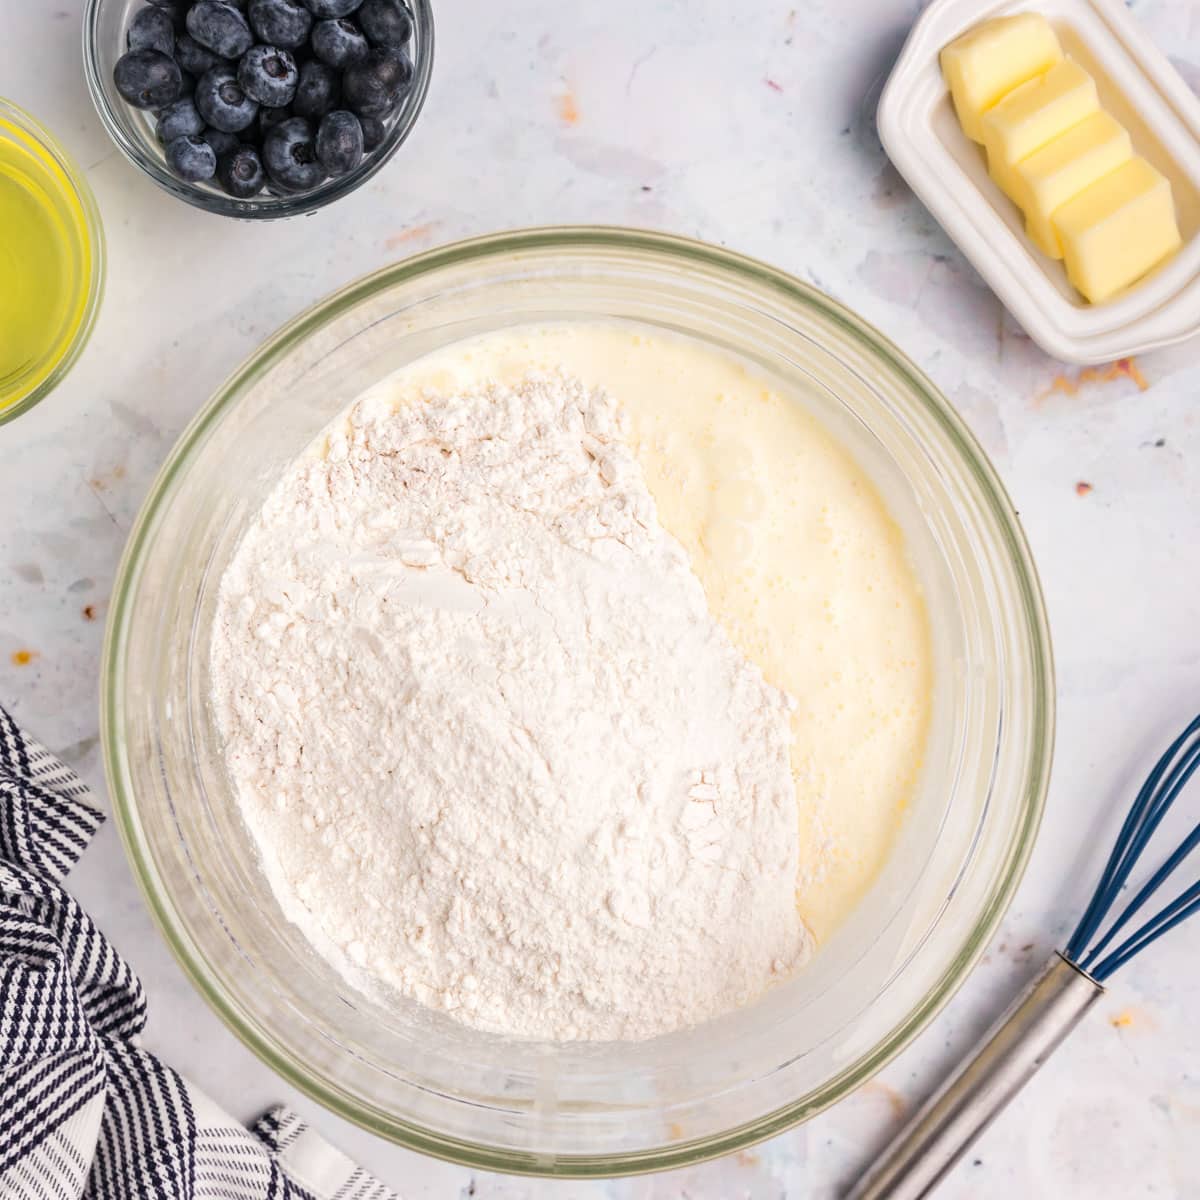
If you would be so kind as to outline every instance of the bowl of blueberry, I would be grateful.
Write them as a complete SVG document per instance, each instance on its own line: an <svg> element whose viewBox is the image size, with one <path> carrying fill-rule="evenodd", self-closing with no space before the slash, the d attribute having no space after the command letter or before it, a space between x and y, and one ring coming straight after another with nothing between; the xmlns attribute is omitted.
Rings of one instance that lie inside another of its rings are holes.
<svg viewBox="0 0 1200 1200"><path fill-rule="evenodd" d="M166 191L208 211L241 218L278 218L310 212L344 195L374 175L403 143L419 115L428 87L433 56L433 24L429 0L88 0L84 28L84 58L91 95L104 124L123 153Z"/></svg>

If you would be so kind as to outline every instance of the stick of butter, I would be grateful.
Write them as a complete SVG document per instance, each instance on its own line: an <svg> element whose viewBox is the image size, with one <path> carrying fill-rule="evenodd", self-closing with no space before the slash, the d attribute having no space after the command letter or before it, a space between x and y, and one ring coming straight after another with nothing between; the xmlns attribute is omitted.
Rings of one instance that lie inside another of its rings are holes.
<svg viewBox="0 0 1200 1200"><path fill-rule="evenodd" d="M1056 260L1063 257L1061 243L1051 218L1061 205L1076 196L1093 183L1134 157L1129 132L1105 111L1098 111L1072 127L1040 149L1017 162L1012 173L1012 198L1025 214L1027 234L1043 253Z"/></svg>
<svg viewBox="0 0 1200 1200"><path fill-rule="evenodd" d="M984 142L981 117L989 108L1019 85L1046 71L1063 58L1062 50L1051 26L1044 16L1033 12L989 20L960 36L941 51L940 64L950 88L959 122L967 136L978 142Z"/></svg>
<svg viewBox="0 0 1200 1200"><path fill-rule="evenodd" d="M1078 63L1064 57L1046 18L1028 13L985 21L944 48L940 61L965 133L985 146L990 177L1024 212L1027 237L1048 257L1064 259L1068 278L1090 303L1101 303L1134 282L1179 248L1181 241L1169 182L1145 160L1136 157L1128 131L1100 108L1096 83Z"/></svg>
<svg viewBox="0 0 1200 1200"><path fill-rule="evenodd" d="M1092 303L1104 301L1152 269L1182 245L1168 180L1143 159L1135 157L1089 186L1055 211L1051 220L1063 247L1068 276L1076 288Z"/></svg>
<svg viewBox="0 0 1200 1200"><path fill-rule="evenodd" d="M1018 163L1087 117L1099 111L1099 101L1095 82L1075 61L1064 59L1044 73L1020 85L983 114L982 125L990 175L999 186L1014 200L1020 191L1015 169Z"/></svg>

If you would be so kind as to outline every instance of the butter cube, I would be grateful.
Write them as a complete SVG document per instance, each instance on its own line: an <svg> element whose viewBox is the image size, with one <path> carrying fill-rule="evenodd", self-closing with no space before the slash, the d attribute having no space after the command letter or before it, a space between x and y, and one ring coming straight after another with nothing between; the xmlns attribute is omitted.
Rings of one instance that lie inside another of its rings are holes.
<svg viewBox="0 0 1200 1200"><path fill-rule="evenodd" d="M1064 56L1054 32L1046 18L1034 12L988 20L964 34L941 50L940 61L943 74L949 86L958 119L967 136L978 142L984 141L981 119L984 112L1017 86L1049 69Z"/></svg>
<svg viewBox="0 0 1200 1200"><path fill-rule="evenodd" d="M1092 303L1101 303L1142 276L1179 248L1181 243L1169 182L1144 159L1135 157L1095 182L1055 211L1051 221L1062 243L1068 277L1074 286Z"/></svg>
<svg viewBox="0 0 1200 1200"><path fill-rule="evenodd" d="M1065 59L1043 74L1020 85L985 113L982 119L985 146L987 150L989 173L998 185L1011 197L1020 189L1015 170L1018 162L1041 148L1062 133L1099 110L1099 101L1094 80L1074 61Z"/></svg>
<svg viewBox="0 0 1200 1200"><path fill-rule="evenodd" d="M1134 156L1129 132L1106 112L1099 110L1015 164L1012 197L1025 214L1027 234L1041 251L1052 258L1061 259L1064 253L1050 217L1060 206Z"/></svg>

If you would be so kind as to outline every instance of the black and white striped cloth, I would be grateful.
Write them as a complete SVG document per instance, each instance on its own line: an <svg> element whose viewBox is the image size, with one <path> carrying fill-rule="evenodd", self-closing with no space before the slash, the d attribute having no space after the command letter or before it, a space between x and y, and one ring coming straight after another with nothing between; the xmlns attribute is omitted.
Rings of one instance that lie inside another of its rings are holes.
<svg viewBox="0 0 1200 1200"><path fill-rule="evenodd" d="M146 1019L146 1000L139 980L61 884L102 821L78 775L22 732L0 707L0 1200L260 1200L397 1200L394 1194L332 1147L287 1108L272 1109L248 1131L174 1071L137 1044Z"/></svg>

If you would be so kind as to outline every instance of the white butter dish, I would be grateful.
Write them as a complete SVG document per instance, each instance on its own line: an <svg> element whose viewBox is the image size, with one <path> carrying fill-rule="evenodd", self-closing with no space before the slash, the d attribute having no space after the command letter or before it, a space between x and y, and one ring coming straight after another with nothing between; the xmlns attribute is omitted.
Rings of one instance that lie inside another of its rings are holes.
<svg viewBox="0 0 1200 1200"><path fill-rule="evenodd" d="M1099 363L1147 351L1200 334L1200 101L1119 0L935 0L916 22L882 93L878 111L879 134L892 163L1035 342L1056 358L1077 363ZM1023 11L1039 11L1051 21L1067 55L1077 60L1096 80L1101 105L1129 130L1136 152L1151 162L1171 183L1183 246L1157 270L1108 302L1090 306L1069 284L1062 263L1043 256L1025 234L1021 213L989 178L984 151L961 131L940 69L939 53L946 44L985 19Z"/></svg>

